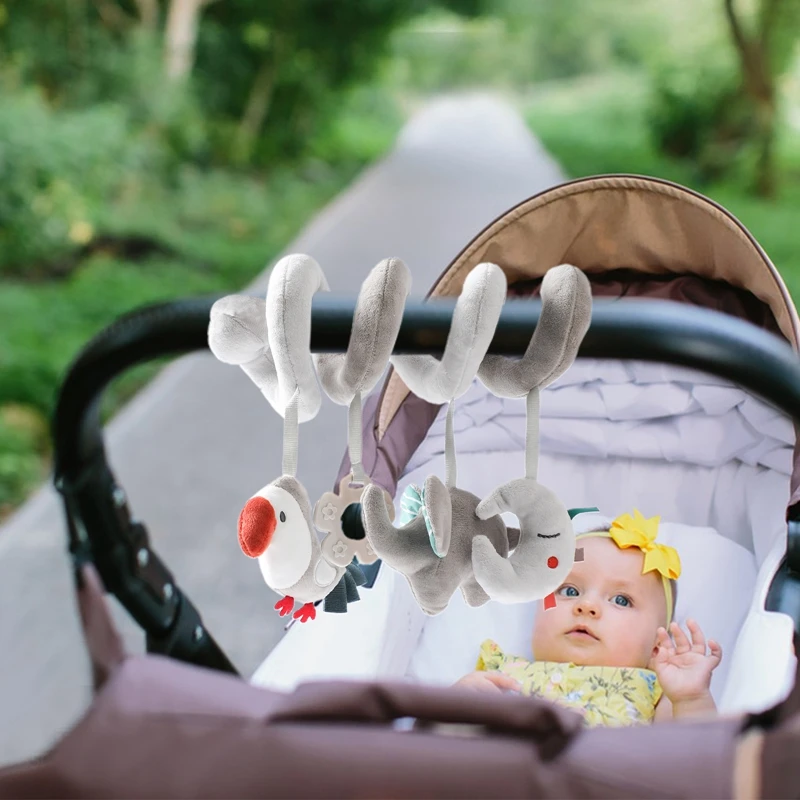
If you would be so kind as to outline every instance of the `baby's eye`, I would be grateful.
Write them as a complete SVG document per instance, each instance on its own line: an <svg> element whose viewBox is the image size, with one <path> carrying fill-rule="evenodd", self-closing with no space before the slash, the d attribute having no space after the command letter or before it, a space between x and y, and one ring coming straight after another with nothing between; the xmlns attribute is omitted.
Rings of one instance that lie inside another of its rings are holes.
<svg viewBox="0 0 800 800"><path fill-rule="evenodd" d="M625 595L621 594L617 594L612 598L612 602L617 605L623 607L627 607L632 606L632 602L630 598Z"/></svg>
<svg viewBox="0 0 800 800"><path fill-rule="evenodd" d="M566 597L578 597L579 593L575 586L568 585L564 585L558 591L558 595Z"/></svg>

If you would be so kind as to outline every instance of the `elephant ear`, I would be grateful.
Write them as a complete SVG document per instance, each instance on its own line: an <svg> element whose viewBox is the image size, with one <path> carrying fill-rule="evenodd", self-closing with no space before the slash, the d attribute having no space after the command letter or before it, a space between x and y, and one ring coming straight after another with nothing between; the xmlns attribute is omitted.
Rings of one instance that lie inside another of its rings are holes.
<svg viewBox="0 0 800 800"><path fill-rule="evenodd" d="M513 551L517 547L519 543L521 534L520 529L516 528L508 527L506 529L509 551Z"/></svg>
<svg viewBox="0 0 800 800"><path fill-rule="evenodd" d="M445 558L449 549L452 525L452 508L450 495L443 483L435 476L430 476L426 479L423 489L414 484L409 484L404 491L400 501L401 509L400 523L405 526L420 516L424 520L431 548L438 558Z"/></svg>
<svg viewBox="0 0 800 800"><path fill-rule="evenodd" d="M550 269L543 278L541 290L542 308L540 318L524 356L520 359L487 354L478 371L478 377L491 392L501 397L518 398L526 396L534 389L544 388L558 378L573 362L591 321L592 297L590 283L582 271L571 265L563 265Z"/></svg>
<svg viewBox="0 0 800 800"><path fill-rule="evenodd" d="M429 532L431 546L438 557L442 558L447 555L450 545L452 530L452 506L450 494L444 484L435 476L430 476L425 480L424 493L424 502L427 518L430 522Z"/></svg>
<svg viewBox="0 0 800 800"><path fill-rule="evenodd" d="M394 356L391 361L397 373L415 395L433 404L442 404L458 398L466 392L473 380L493 338L505 298L507 286L505 275L499 267L485 262L474 268L467 277L456 305L446 346L441 361L432 356L420 355Z"/></svg>

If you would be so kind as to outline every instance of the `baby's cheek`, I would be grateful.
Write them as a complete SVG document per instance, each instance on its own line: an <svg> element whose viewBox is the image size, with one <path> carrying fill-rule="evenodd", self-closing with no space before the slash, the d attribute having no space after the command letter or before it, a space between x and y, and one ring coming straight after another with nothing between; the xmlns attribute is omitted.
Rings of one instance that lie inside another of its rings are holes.
<svg viewBox="0 0 800 800"><path fill-rule="evenodd" d="M650 660L655 637L654 633L649 626L642 624L638 620L634 624L617 624L614 637L617 647L616 646L618 660L628 666L646 667Z"/></svg>
<svg viewBox="0 0 800 800"><path fill-rule="evenodd" d="M532 640L535 656L544 660L552 660L542 655L538 655L538 653L548 654L553 648L556 638L556 632L564 628L565 623L563 619L564 609L563 604L557 602L557 607L550 609L545 609L540 606L537 610L534 624Z"/></svg>

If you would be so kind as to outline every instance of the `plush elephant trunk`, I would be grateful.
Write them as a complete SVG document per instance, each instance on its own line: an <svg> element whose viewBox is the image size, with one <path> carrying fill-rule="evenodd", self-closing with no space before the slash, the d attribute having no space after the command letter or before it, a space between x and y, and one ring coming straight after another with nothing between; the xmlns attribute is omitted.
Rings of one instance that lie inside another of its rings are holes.
<svg viewBox="0 0 800 800"><path fill-rule="evenodd" d="M437 559L434 557L430 538L424 518L420 515L400 529L395 528L390 519L382 491L377 485L371 484L366 487L361 499L364 529L374 551L385 563L407 576L424 568ZM436 511L444 518L441 525L447 532L447 544L449 544L450 516L450 504L445 487L434 477L426 480L426 490L439 498Z"/></svg>
<svg viewBox="0 0 800 800"><path fill-rule="evenodd" d="M406 562L410 555L409 549L404 546L405 540L391 522L386 505L379 488L374 485L367 485L361 498L363 524L366 535L375 553L385 562L392 567L397 568Z"/></svg>

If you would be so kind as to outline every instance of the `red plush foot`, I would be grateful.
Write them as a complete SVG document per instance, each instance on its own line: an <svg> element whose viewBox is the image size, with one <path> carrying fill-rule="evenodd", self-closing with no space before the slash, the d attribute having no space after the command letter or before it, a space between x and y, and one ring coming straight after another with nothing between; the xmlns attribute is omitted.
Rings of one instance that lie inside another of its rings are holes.
<svg viewBox="0 0 800 800"><path fill-rule="evenodd" d="M555 593L551 593L544 598L544 609L547 610L556 607Z"/></svg>
<svg viewBox="0 0 800 800"><path fill-rule="evenodd" d="M309 620L314 620L316 616L316 610L313 603L306 603L297 611L293 615L295 619L299 619L303 623Z"/></svg>
<svg viewBox="0 0 800 800"><path fill-rule="evenodd" d="M287 596L285 596L275 604L274 608L279 611L281 617L290 614L294 606L294 598Z"/></svg>

